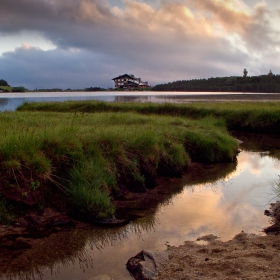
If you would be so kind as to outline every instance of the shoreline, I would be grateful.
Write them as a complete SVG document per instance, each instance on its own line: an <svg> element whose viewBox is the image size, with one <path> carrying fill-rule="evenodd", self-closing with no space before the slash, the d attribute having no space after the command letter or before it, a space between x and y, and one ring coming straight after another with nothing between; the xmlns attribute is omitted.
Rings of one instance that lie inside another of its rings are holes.
<svg viewBox="0 0 280 280"><path fill-rule="evenodd" d="M248 280L265 279L278 279L280 274L279 261L280 256L279 235L274 235L260 236L243 232L241 232L232 239L226 242L222 242L214 238L209 240L207 236L200 238L208 241L207 245L201 245L195 243L197 242L186 241L185 244L178 247L171 247L167 250L169 260L160 266L158 276L152 279L162 280L173 279L183 279L194 280L203 279L207 280L214 279L244 279Z"/></svg>
<svg viewBox="0 0 280 280"><path fill-rule="evenodd" d="M198 99L205 98L207 102L207 100L215 101L215 99L223 99L231 101L235 99L252 101L269 100L280 100L280 93L261 93L239 92L201 92L167 91L148 91L144 92L138 91L123 91L89 92L85 91L79 92L80 91L66 92L46 92L42 91L42 92L6 93L4 92L0 93L0 98L27 98L54 97L79 97L116 96L158 96L177 97L189 99Z"/></svg>
<svg viewBox="0 0 280 280"><path fill-rule="evenodd" d="M238 279L254 280L265 279L278 279L280 275L279 259L280 257L280 247L279 238L280 230L279 226L280 218L280 201L271 204L270 211L265 210L264 214L272 217L274 224L263 231L268 234L264 236L247 233L243 231L230 240L226 241L220 241L218 237L210 234L200 237L195 241L185 241L183 245L177 246L173 246L167 245L166 251L146 251L144 250L128 260L127 264L127 268L136 280L172 280L176 279L189 280Z"/></svg>

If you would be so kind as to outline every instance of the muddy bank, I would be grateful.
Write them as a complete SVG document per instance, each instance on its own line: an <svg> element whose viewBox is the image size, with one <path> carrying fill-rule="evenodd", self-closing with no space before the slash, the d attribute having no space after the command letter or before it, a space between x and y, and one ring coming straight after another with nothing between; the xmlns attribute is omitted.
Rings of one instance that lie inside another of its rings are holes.
<svg viewBox="0 0 280 280"><path fill-rule="evenodd" d="M242 232L227 242L222 242L216 239L212 239L205 245L199 245L194 242L187 242L183 245L178 247L170 247L168 250L169 260L160 266L158 275L155 279L182 279L186 280L211 279L244 279L248 280L271 279L279 279L280 273L279 261L280 255L279 235L274 235L262 236L252 235ZM207 236L204 238L200 240L207 240Z"/></svg>
<svg viewBox="0 0 280 280"><path fill-rule="evenodd" d="M280 244L279 240L280 226L280 202L271 204L270 210L266 210L264 214L272 217L273 225L265 229L267 236L260 236L243 232L236 235L233 239L226 242L221 242L218 237L211 234L198 238L196 242L191 241L187 241L179 247L169 246L165 252L158 252L142 251L127 261L127 268L136 280L165 280L169 279L188 280L199 280L203 279L207 280L214 279L244 279L248 280L271 279L279 279L280 275L279 259L280 257Z"/></svg>
<svg viewBox="0 0 280 280"><path fill-rule="evenodd" d="M178 178L174 177L169 177L157 176L154 183L154 187L141 192L132 192L127 188L123 188L120 195L113 199L113 203L116 209L115 219L94 219L89 222L85 222L86 218L76 219L72 213L67 212L65 208L57 210L51 207L47 207L41 210L35 207L27 211L20 217L9 227L0 225L0 236L8 234L16 229L17 232L24 231L27 227L32 227L49 231L53 229L60 228L65 229L90 227L92 225L100 225L108 227L122 225L138 218L144 217L156 212L158 206L164 203L177 193L181 192L186 184L191 182L194 184L215 181L234 171L236 167L236 162L225 164L204 164L192 162L188 169L182 172L182 176ZM57 204L59 200L57 197Z"/></svg>
<svg viewBox="0 0 280 280"><path fill-rule="evenodd" d="M39 272L45 267L52 267L59 262L63 263L74 260L83 252L83 248L90 242L94 244L109 244L113 242L123 235L124 227L113 227L107 225L102 227L87 223L80 222L71 218L64 212L57 212L50 208L46 208L42 211L37 211L29 212L18 220L15 226L9 227L4 226L0 227L0 277L7 274L24 272L28 275L35 270ZM224 164L204 164L192 163L190 167L184 174L183 178L157 177L156 187L143 193L134 193L126 191L114 202L116 206L116 217L128 220L145 217L149 217L153 215L161 204L168 203L176 193L180 193L188 182L199 183L216 180L222 178L236 169L236 163ZM135 230L144 227L153 226L147 221L142 221L141 225L137 225ZM35 272L36 277L30 277L30 279L40 279ZM126 258L124 258L122 263L126 262ZM88 260L93 259L89 255ZM31 265L29 259L33 260ZM114 273L110 275L114 278ZM122 269L125 270L124 264Z"/></svg>

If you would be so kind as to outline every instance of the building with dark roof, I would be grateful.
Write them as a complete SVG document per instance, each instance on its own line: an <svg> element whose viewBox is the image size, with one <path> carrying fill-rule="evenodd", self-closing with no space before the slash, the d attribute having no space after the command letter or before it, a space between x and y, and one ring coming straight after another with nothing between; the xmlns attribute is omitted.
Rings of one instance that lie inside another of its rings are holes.
<svg viewBox="0 0 280 280"><path fill-rule="evenodd" d="M124 74L112 79L115 83L115 88L118 88L126 90L130 90L144 88L150 87L147 81L145 82L141 81L141 78L136 78L134 75L130 74Z"/></svg>

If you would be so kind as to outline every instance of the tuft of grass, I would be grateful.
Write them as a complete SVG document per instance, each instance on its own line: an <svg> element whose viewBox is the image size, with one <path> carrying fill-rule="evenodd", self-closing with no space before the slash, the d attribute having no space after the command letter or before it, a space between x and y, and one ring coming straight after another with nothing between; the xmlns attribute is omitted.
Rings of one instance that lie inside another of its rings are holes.
<svg viewBox="0 0 280 280"><path fill-rule="evenodd" d="M169 174L167 175L174 176L179 176L181 175L183 170L188 167L191 161L190 157L188 153L185 149L183 144L169 141L167 141L163 144L167 147L162 151L161 156L161 158L159 164L159 174L164 175Z"/></svg>
<svg viewBox="0 0 280 280"><path fill-rule="evenodd" d="M72 212L76 212L73 214L80 217L85 220L94 221L95 219L111 217L113 216L115 210L109 195L99 186L92 186L91 182L87 182L87 184L83 184L71 185L69 192L71 195Z"/></svg>
<svg viewBox="0 0 280 280"><path fill-rule="evenodd" d="M10 170L20 170L21 168L21 164L18 160L14 159L9 159L7 160L2 163L5 169L9 171Z"/></svg>
<svg viewBox="0 0 280 280"><path fill-rule="evenodd" d="M275 181L274 179L271 186L272 187L272 191L273 191L275 195L275 199L276 197L279 201L280 197L280 174L277 179L276 177Z"/></svg>

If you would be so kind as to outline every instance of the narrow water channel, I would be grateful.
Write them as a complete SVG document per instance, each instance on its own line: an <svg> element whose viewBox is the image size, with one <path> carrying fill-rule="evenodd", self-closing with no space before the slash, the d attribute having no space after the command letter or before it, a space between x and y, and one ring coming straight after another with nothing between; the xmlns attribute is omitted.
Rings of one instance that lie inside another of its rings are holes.
<svg viewBox="0 0 280 280"><path fill-rule="evenodd" d="M107 275L116 280L127 280L132 279L125 267L125 263L128 259L144 249L153 249L164 250L169 245L178 245L183 244L185 240L195 240L200 236L211 233L220 237L221 240L229 240L241 231L259 234L263 234L262 229L270 224L269 218L263 215L264 210L269 208L269 203L275 201L275 197L272 186L280 173L280 162L279 158L280 139L255 136L251 140L243 134L238 136L245 141L238 156L237 163L232 164L204 165L199 171L188 174L182 179L175 179L166 178L161 182L168 188L172 184L178 185L176 194L170 195L149 215L138 219L123 227L110 229L95 227L90 230L74 229L51 234L47 237L33 239L31 248L11 251L9 265L0 267L0 279L39 279L48 280L52 279L63 280L95 280L97 276Z"/></svg>

